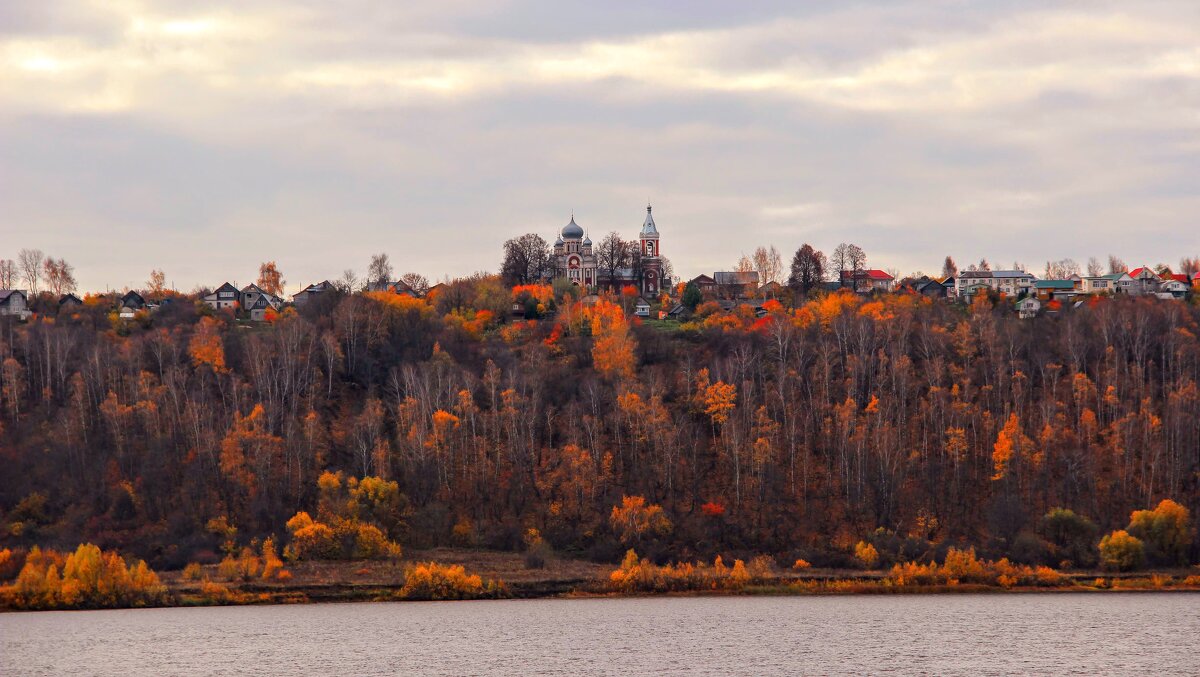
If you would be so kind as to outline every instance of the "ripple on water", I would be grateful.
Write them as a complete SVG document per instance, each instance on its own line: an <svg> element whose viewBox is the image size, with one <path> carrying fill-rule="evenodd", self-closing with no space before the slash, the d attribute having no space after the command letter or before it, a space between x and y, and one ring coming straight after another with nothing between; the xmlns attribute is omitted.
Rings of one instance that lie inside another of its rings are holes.
<svg viewBox="0 0 1200 677"><path fill-rule="evenodd" d="M231 674L330 675L450 674L454 675L801 674L1030 674L1075 675L1117 674L1200 675L1200 596L1188 594L1098 594L663 598L317 605L0 614L0 674L221 675Z"/></svg>

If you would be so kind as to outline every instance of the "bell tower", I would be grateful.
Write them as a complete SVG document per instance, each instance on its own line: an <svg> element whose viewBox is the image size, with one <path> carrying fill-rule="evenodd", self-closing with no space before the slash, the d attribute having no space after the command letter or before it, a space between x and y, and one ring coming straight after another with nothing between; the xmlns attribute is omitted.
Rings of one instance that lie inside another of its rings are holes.
<svg viewBox="0 0 1200 677"><path fill-rule="evenodd" d="M661 292L664 282L662 278L662 266L660 248L660 236L652 215L652 207L648 202L646 210L646 216L639 237L643 273L642 278L641 291L643 295L656 296Z"/></svg>

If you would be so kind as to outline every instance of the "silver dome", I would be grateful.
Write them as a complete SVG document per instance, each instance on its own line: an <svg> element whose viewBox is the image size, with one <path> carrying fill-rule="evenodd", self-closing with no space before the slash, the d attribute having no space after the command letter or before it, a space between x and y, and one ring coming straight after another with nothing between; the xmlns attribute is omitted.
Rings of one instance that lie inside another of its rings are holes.
<svg viewBox="0 0 1200 677"><path fill-rule="evenodd" d="M562 229L561 236L565 239L581 239L584 235L584 230L575 223L573 216L572 216L571 221Z"/></svg>

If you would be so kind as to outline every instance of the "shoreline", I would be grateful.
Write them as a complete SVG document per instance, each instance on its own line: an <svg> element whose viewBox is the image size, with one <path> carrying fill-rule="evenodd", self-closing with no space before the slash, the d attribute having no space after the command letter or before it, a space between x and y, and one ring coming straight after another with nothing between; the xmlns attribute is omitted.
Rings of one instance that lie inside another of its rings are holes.
<svg viewBox="0 0 1200 677"><path fill-rule="evenodd" d="M675 590L613 589L609 577L615 566L565 558L554 558L542 569L526 569L519 553L446 548L412 552L400 561L308 561L289 564L290 579L229 581L219 578L216 564L202 567L203 580L185 580L181 571L160 572L169 602L153 608L256 605L347 603L399 601L458 601L454 599L407 599L401 595L406 567L425 561L464 566L468 572L498 583L482 594L466 595L460 599L599 599L718 596L744 596L944 595L965 594L1077 594L1123 592L1200 593L1194 568L1116 574L1092 571L1062 573L1062 583L1040 586L969 583L896 584L884 570L868 571L844 569L780 570L734 587L721 587L708 583ZM0 607L0 612L18 613L27 609Z"/></svg>
<svg viewBox="0 0 1200 677"><path fill-rule="evenodd" d="M0 607L0 614L127 610L136 609L199 608L234 606L271 606L339 604L442 602L442 603L535 600L674 599L704 597L842 597L865 596L939 596L996 594L1001 595L1120 594L1200 594L1200 587L1181 585L1101 588L1086 586L1035 587L1027 586L1009 588L975 584L957 585L887 587L883 586L852 590L808 590L768 585L749 586L741 590L697 590L650 593L573 590L568 592L529 593L461 599L407 599L394 595L402 586L398 585L383 589L374 586L353 592L321 592L314 595L308 586L279 589L261 593L264 597L233 602L200 601L185 593L173 603L147 606L54 608L50 609L21 609ZM238 589L252 595L253 586Z"/></svg>

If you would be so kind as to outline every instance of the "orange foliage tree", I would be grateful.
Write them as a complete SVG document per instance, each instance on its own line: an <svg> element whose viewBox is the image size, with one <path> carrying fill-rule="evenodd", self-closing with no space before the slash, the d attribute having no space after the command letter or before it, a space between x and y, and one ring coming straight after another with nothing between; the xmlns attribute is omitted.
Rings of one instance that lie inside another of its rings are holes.
<svg viewBox="0 0 1200 677"><path fill-rule="evenodd" d="M596 371L605 377L627 379L633 377L636 361L635 352L636 341L630 334L628 325L620 307L606 300L602 299L592 306L588 312L594 342L592 351L593 361Z"/></svg>

